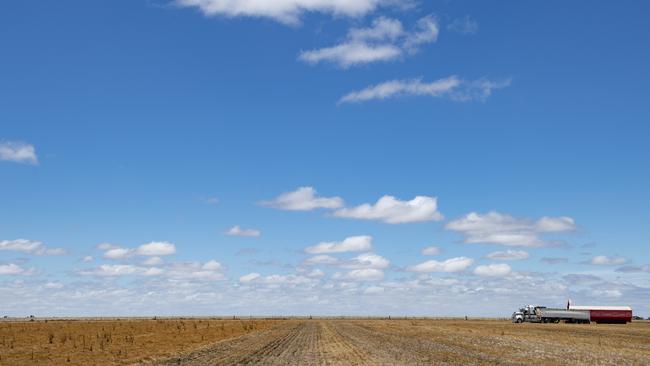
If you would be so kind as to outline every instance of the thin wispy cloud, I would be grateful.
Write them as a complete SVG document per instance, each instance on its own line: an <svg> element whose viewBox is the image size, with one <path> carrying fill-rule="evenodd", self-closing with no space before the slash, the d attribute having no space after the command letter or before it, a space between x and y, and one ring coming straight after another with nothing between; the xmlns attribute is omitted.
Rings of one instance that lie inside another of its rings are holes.
<svg viewBox="0 0 650 366"><path fill-rule="evenodd" d="M257 229L243 228L238 225L235 225L227 230L226 235L230 236L245 237L257 237L261 236L261 231Z"/></svg>
<svg viewBox="0 0 650 366"><path fill-rule="evenodd" d="M339 103L357 103L375 100L383 100L406 96L426 96L438 98L446 97L452 100L461 102L477 100L484 101L492 95L493 91L507 87L511 84L511 79L495 80L491 80L484 78L472 81L463 80L456 76L450 76L431 82L423 82L421 78L392 80L373 85L360 90L351 92L340 98Z"/></svg>
<svg viewBox="0 0 650 366"><path fill-rule="evenodd" d="M421 252L422 255L431 255L429 256L437 255L441 253L441 249L439 247L435 246L429 246L422 249Z"/></svg>
<svg viewBox="0 0 650 366"><path fill-rule="evenodd" d="M45 246L42 242L38 241L23 239L17 239L15 240L6 240L0 241L0 251L16 251L34 255L44 256L59 255L63 255L67 253L65 249L61 248L52 248Z"/></svg>
<svg viewBox="0 0 650 366"><path fill-rule="evenodd" d="M468 15L460 18L454 19L449 25L448 23L447 29L454 32L466 35L473 34L477 33L479 26L477 22Z"/></svg>
<svg viewBox="0 0 650 366"><path fill-rule="evenodd" d="M367 220L376 220L391 224L397 224L430 221L439 221L443 219L443 215L438 210L437 201L437 197L422 196L418 196L408 201L402 201L393 196L385 195L379 199L376 203L372 204L367 203L354 207L340 209L333 212L333 216L337 217Z"/></svg>
<svg viewBox="0 0 650 366"><path fill-rule="evenodd" d="M611 257L603 255L599 255L592 258L589 263L591 264L598 265L621 265L626 263L627 259L623 257Z"/></svg>
<svg viewBox="0 0 650 366"><path fill-rule="evenodd" d="M508 250L506 251L500 251L492 252L486 255L486 258L498 260L522 260L527 259L531 256L528 252L519 250Z"/></svg>
<svg viewBox="0 0 650 366"><path fill-rule="evenodd" d="M464 235L464 243L472 244L477 243L497 244L506 246L537 247L551 246L557 243L541 239L541 235L545 234L569 232L575 230L576 226L573 219L569 217L544 217L536 221L515 218L511 216L493 211L486 214L481 214L473 212L461 218L448 222L444 228Z"/></svg>
<svg viewBox="0 0 650 366"><path fill-rule="evenodd" d="M34 165L38 164L38 159L36 153L35 147L33 145L22 142L16 141L0 141L0 160L8 161L17 163L30 164Z"/></svg>
<svg viewBox="0 0 650 366"><path fill-rule="evenodd" d="M459 272L464 270L471 266L474 262L474 260L470 258L464 257L455 257L443 261L433 260L426 261L418 264L407 267L406 271L413 272L423 273L440 272L447 272L445 273Z"/></svg>
<svg viewBox="0 0 650 366"><path fill-rule="evenodd" d="M359 0L351 1L329 0L284 0L280 1L260 0L174 0L177 5L185 7L194 7L199 9L208 16L243 17L268 18L289 25L299 25L301 16L305 13L323 13L338 16L359 17L372 12L382 5L394 5L394 0Z"/></svg>
<svg viewBox="0 0 650 366"><path fill-rule="evenodd" d="M372 236L353 236L346 238L342 241L322 242L316 245L305 248L305 252L311 254L321 254L336 253L353 252L370 251L372 248Z"/></svg>
<svg viewBox="0 0 650 366"><path fill-rule="evenodd" d="M371 26L367 28L354 28L350 29L344 41L333 46L300 52L298 59L311 64L316 64L322 62L327 62L335 64L342 68L382 61L389 61L397 59L406 54L416 53L421 45L437 41L439 31L438 24L435 18L430 15L419 20L412 31L406 31L399 20L385 17L380 17L374 20Z"/></svg>

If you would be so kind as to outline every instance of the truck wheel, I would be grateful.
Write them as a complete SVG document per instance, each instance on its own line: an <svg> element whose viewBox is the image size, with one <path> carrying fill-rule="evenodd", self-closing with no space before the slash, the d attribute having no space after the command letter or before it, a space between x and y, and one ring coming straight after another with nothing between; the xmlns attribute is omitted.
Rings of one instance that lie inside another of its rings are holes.
<svg viewBox="0 0 650 366"><path fill-rule="evenodd" d="M516 321L516 323L521 323L524 321L520 318L519 317Z"/></svg>

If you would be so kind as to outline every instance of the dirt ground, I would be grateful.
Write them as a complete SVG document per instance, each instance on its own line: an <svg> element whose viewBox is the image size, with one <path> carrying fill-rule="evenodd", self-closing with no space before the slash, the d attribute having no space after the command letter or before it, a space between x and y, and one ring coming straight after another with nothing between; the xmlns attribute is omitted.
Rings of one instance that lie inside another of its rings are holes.
<svg viewBox="0 0 650 366"><path fill-rule="evenodd" d="M188 331L179 333L179 320L158 320L158 327L169 330L146 342L149 333L155 330L150 321L138 326L148 332L136 334L132 346L122 345L123 352L129 352L128 357L118 357L114 354L119 347L82 351L84 357L68 350L70 362L53 354L64 351L51 346L49 359L38 357L34 360L29 359L30 347L21 346L19 352L8 352L5 337L5 324L0 323L0 365L39 364L101 364L180 365L450 365L650 365L650 322L635 322L627 325L515 324L503 320L400 319L317 319L251 320L246 327L244 321L211 320L218 331L208 335L207 320L183 320ZM35 341L30 349L43 354L43 346ZM122 334L117 325L113 334ZM131 323L132 331L139 327ZM223 332L218 324L224 324Z"/></svg>

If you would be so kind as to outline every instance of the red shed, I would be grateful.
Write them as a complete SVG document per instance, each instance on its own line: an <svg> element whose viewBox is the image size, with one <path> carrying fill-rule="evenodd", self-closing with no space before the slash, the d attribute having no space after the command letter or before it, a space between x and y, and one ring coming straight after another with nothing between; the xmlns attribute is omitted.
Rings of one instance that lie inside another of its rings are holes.
<svg viewBox="0 0 650 366"><path fill-rule="evenodd" d="M575 310L588 310L590 313L590 320L599 323L609 323L624 324L632 321L632 308L625 306L578 306L570 305L568 309Z"/></svg>

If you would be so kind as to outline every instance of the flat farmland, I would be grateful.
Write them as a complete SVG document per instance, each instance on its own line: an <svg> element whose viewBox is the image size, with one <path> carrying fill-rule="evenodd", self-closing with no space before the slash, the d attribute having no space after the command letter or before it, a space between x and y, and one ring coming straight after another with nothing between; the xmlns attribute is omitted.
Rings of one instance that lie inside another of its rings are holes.
<svg viewBox="0 0 650 366"><path fill-rule="evenodd" d="M194 319L69 320L20 322L0 322L0 365L42 364L101 365L414 365L448 364L467 365L650 365L650 322L636 322L625 325L515 324L501 320L407 319L241 319Z"/></svg>

